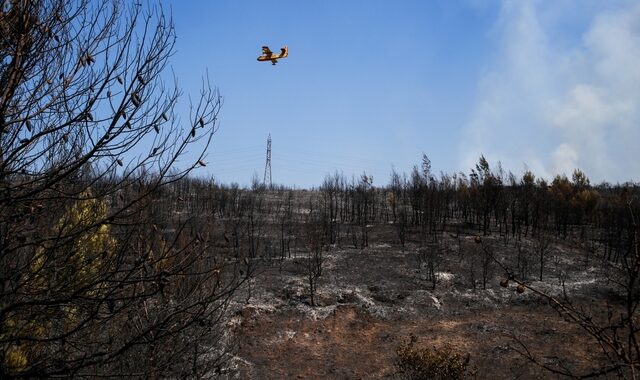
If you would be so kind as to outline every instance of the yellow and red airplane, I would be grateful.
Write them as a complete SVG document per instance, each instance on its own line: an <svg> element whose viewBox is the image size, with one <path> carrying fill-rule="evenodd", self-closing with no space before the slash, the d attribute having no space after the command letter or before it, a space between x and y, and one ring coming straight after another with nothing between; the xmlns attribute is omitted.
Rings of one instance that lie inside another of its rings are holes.
<svg viewBox="0 0 640 380"><path fill-rule="evenodd" d="M270 50L268 46L263 46L262 49L263 55L260 56L256 59L259 61L271 61L272 65L276 65L278 59L284 58L288 57L288 47L285 45L281 50L281 54L275 54Z"/></svg>

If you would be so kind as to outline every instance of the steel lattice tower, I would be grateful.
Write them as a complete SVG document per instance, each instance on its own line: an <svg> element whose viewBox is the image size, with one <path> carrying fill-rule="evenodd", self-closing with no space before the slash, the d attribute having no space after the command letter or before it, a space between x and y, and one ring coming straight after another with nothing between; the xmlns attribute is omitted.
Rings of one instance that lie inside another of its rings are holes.
<svg viewBox="0 0 640 380"><path fill-rule="evenodd" d="M272 186L271 165L271 138L270 133L267 140L267 144L266 159L265 168L263 180L263 185L268 186L270 189Z"/></svg>

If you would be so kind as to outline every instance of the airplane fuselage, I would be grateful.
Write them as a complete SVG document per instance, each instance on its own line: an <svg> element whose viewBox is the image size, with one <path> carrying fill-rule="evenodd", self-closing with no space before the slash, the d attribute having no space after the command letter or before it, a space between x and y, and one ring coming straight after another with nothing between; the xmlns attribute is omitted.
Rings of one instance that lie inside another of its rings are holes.
<svg viewBox="0 0 640 380"><path fill-rule="evenodd" d="M280 50L282 50L282 53L278 54L274 54L269 51L268 52L272 54L267 54L259 56L257 59L259 61L271 61L274 66L276 64L278 59L285 58L288 56L288 49L286 46Z"/></svg>

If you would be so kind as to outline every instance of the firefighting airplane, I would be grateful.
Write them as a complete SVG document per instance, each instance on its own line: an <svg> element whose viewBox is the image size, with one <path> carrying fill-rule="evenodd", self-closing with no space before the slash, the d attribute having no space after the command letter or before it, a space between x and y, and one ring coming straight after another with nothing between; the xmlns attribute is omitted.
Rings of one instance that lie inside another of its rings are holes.
<svg viewBox="0 0 640 380"><path fill-rule="evenodd" d="M275 54L270 50L268 46L263 46L262 49L263 55L260 56L256 59L259 61L271 61L272 65L276 65L278 59L284 58L288 57L288 47L286 46L283 47L280 54Z"/></svg>

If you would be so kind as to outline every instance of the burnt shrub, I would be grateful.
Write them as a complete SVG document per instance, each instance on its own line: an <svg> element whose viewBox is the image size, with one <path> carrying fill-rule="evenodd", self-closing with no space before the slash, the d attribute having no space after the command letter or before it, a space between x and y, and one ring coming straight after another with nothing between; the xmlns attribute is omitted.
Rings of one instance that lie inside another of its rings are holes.
<svg viewBox="0 0 640 380"><path fill-rule="evenodd" d="M396 378L401 379L413 380L432 379L462 379L471 374L469 367L469 362L470 356L462 354L450 346L446 345L438 348L420 347L416 346L417 338L411 335L409 343L402 343L396 350L396 356L395 365L397 370L396 374Z"/></svg>

